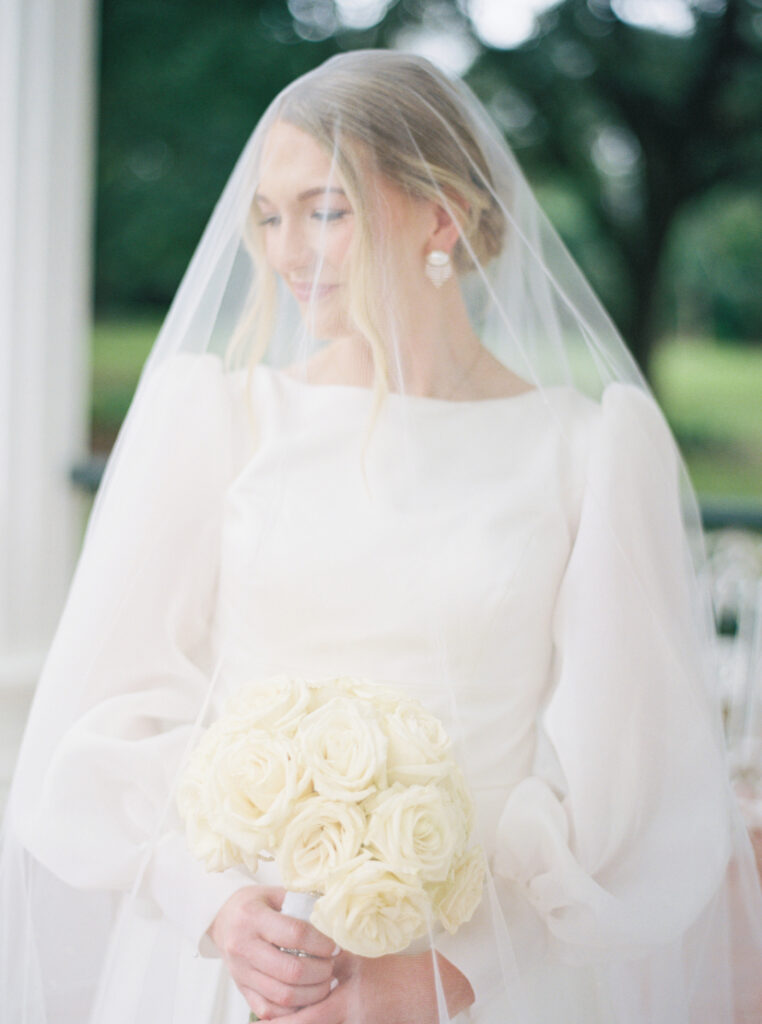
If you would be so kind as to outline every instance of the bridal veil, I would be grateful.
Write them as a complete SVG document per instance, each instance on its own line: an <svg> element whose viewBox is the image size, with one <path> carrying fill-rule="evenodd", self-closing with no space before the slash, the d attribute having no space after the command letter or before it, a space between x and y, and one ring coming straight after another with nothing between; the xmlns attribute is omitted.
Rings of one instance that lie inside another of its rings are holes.
<svg viewBox="0 0 762 1024"><path fill-rule="evenodd" d="M188 849L176 799L180 774L234 679L247 678L246 638L258 632L243 606L220 607L220 529L279 425L264 413L263 383L275 383L299 404L325 399L325 418L343 401L361 403L354 445L332 484L337 517L348 492L366 495L380 543L403 545L414 520L441 532L434 553L422 540L405 550L405 584L381 575L373 615L362 627L367 649L384 642L384 614L407 600L419 658L403 664L394 683L433 703L469 787L485 794L473 830L488 865L480 905L453 936L431 920L415 949L437 948L468 977L476 995L468 1019L499 1024L575 1021L633 1024L734 1024L759 1018L762 904L751 848L728 782L717 697L712 610L705 588L701 528L695 496L666 422L613 323L542 212L504 139L469 89L416 56L360 50L331 59L277 95L248 141L207 226L152 351L99 491L68 600L37 689L3 824L0 941L3 1018L16 1024L244 1020L225 1000L225 981L206 930L223 901L250 879L242 867L210 874ZM528 667L508 660L485 678L485 652L495 640L537 627L512 589L525 571L535 580L545 564L534 553L531 516L520 503L500 521L528 540L513 569L494 564L494 601L482 607L485 636L460 637L457 619L471 597L468 565L493 557L490 511L474 498L473 513L447 520L451 500L462 502L476 466L495 494L510 494L510 467L541 465L539 435L511 429L511 417L529 415L557 456L551 488L538 487L536 515L556 514L564 537L548 585L550 613L538 654L519 778L497 777L513 720L500 709L521 708ZM307 630L310 602L325 615L346 566L366 557L349 534L330 567L320 565L322 519L290 554L276 547L284 524L320 505L320 453L311 458L308 423L296 424L302 463L275 449L271 481L250 497L257 525L244 570L256 582L281 558L284 576L309 563L313 588L299 590ZM523 382L523 392L497 393L469 355L453 350L431 360L428 395L410 346L425 350L427 309L455 286L488 359ZM451 225L455 242L414 277L402 209ZM273 191L293 171L288 145L305 135L323 156L292 218ZM329 376L330 308L341 293L344 333L363 340L362 357L342 380ZM330 653L314 663L322 674L351 675L364 662L338 631ZM304 225L304 249L286 268L285 233ZM312 666L295 656L267 668L303 676ZM437 600L418 601L420 579L437 580ZM439 1020L447 1019L440 978L434 976ZM565 477L566 508L556 508L558 478ZM385 489L391 474L416 488ZM489 409L489 431L472 426Z"/></svg>

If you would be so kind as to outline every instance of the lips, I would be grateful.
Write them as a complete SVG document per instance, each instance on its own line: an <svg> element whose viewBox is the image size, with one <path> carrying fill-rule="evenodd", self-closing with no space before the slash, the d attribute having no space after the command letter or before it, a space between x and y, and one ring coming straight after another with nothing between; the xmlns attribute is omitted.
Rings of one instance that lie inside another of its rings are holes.
<svg viewBox="0 0 762 1024"><path fill-rule="evenodd" d="M290 286L294 295L299 302L306 302L323 299L334 291L338 285L326 284L314 285L310 283L302 283L290 282Z"/></svg>

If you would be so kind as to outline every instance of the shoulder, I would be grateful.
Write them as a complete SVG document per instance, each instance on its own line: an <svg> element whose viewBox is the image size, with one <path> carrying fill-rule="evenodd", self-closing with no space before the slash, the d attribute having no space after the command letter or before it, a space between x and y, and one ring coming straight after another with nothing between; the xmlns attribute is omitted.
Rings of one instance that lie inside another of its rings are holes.
<svg viewBox="0 0 762 1024"><path fill-rule="evenodd" d="M606 388L601 399L599 421L595 442L597 457L604 465L619 466L619 473L628 472L635 478L644 481L650 476L656 476L672 487L681 461L678 447L663 412L654 397L644 388L635 385L616 382Z"/></svg>
<svg viewBox="0 0 762 1024"><path fill-rule="evenodd" d="M645 503L670 501L677 488L681 462L678 449L665 418L657 402L643 386L613 381L595 398L569 385L547 389L549 410L555 418L564 449L564 468L572 528L574 536L585 502L607 507L613 500L617 505L628 504L633 513Z"/></svg>
<svg viewBox="0 0 762 1024"><path fill-rule="evenodd" d="M172 402L181 400L185 397L221 397L225 386L223 364L220 358L211 354L193 354L183 353L170 356L155 362L151 360L147 363L140 380L138 391L138 395L143 392L155 402Z"/></svg>
<svg viewBox="0 0 762 1024"><path fill-rule="evenodd" d="M654 397L643 387L631 383L613 382L608 384L598 398L591 397L572 387L549 388L556 408L562 412L567 422L577 429L585 448L626 446L631 454L652 449L676 449L675 442L665 417Z"/></svg>
<svg viewBox="0 0 762 1024"><path fill-rule="evenodd" d="M614 382L605 389L601 401L601 416L603 429L628 434L633 440L645 444L674 447L674 439L663 412L654 397L644 388L631 384Z"/></svg>
<svg viewBox="0 0 762 1024"><path fill-rule="evenodd" d="M204 459L226 465L229 456L235 462L240 438L245 430L245 371L228 371L220 357L210 354L194 354L182 353L146 364L125 424L122 444L152 460L159 459L165 454L176 462L186 459L200 466Z"/></svg>
<svg viewBox="0 0 762 1024"><path fill-rule="evenodd" d="M599 401L588 439L583 490L586 506L608 520L630 525L634 533L653 534L657 528L664 529L665 515L679 515L687 478L679 450L663 413L654 397L644 387L615 381L606 387Z"/></svg>
<svg viewBox="0 0 762 1024"><path fill-rule="evenodd" d="M166 358L155 368L147 367L141 383L154 406L170 407L180 415L191 415L197 421L208 415L227 416L234 432L246 433L252 427L252 418L269 420L272 409L282 400L285 383L292 379L298 381L297 375L259 362L249 366L230 368L218 355L184 353Z"/></svg>
<svg viewBox="0 0 762 1024"><path fill-rule="evenodd" d="M228 369L220 357L209 353L197 354L182 353L165 358L154 366L149 362L145 369L136 394L136 402L142 399L149 413L171 417L188 425L190 420L201 429L206 425L226 423L232 428L239 422L245 410L249 385L247 369Z"/></svg>

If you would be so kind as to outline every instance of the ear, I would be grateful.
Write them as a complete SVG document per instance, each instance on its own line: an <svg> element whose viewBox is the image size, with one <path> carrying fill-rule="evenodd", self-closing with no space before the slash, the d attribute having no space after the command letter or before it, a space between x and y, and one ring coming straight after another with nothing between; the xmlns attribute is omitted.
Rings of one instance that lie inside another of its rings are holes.
<svg viewBox="0 0 762 1024"><path fill-rule="evenodd" d="M463 211L460 204L460 197L453 197L451 201L448 196L448 207L454 216L442 205L432 202L432 229L427 242L427 251L436 249L451 253L456 244L461 233L461 229L455 217L463 218Z"/></svg>

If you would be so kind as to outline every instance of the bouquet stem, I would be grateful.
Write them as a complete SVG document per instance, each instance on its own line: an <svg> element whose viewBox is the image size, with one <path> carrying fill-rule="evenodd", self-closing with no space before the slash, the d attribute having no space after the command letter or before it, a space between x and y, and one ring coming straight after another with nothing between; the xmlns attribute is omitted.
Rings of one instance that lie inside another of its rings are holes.
<svg viewBox="0 0 762 1024"><path fill-rule="evenodd" d="M280 912L303 921L309 921L313 909L319 894L295 892L288 890L286 894ZM280 947L282 951L298 956L304 956L308 955L299 950ZM249 1024L253 1024L261 1019L252 1011L249 1018Z"/></svg>

